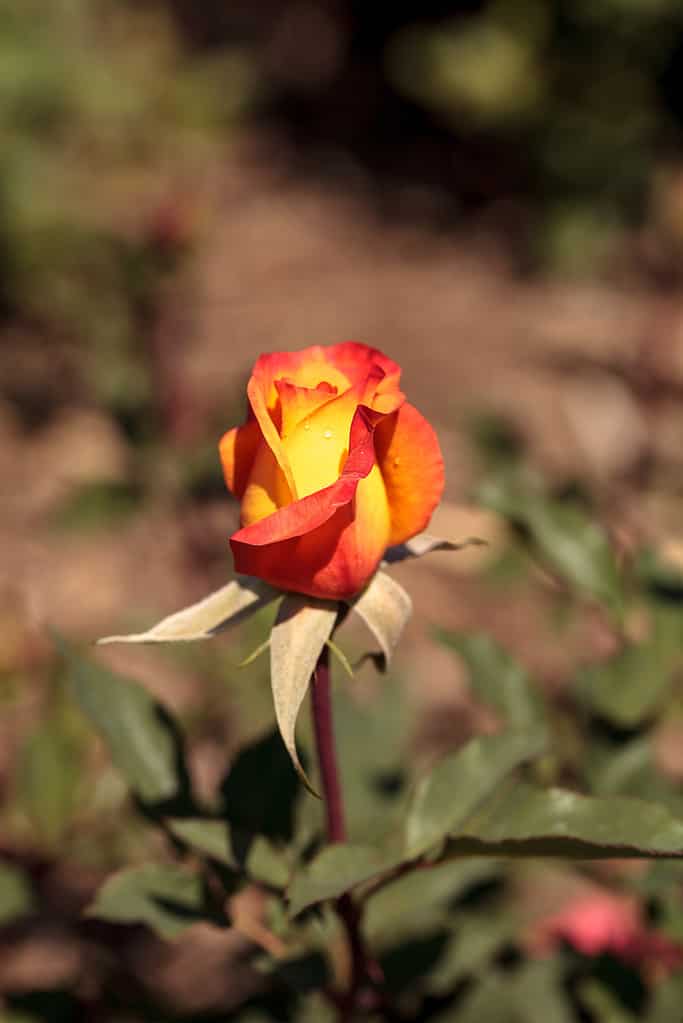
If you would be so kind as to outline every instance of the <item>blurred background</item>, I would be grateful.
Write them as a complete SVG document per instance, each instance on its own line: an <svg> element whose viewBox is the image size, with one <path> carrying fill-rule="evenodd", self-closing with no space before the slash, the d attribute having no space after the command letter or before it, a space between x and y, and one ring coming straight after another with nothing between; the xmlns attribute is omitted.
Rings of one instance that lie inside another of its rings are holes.
<svg viewBox="0 0 683 1023"><path fill-rule="evenodd" d="M645 547L683 567L683 302L683 5L677 0L437 0L385 5L338 0L0 0L0 856L0 1010L11 1020L163 1020L173 1011L190 1020L241 1005L255 986L238 935L209 929L171 947L139 929L121 935L80 918L95 888L112 869L162 854L160 840L135 813L122 781L71 701L52 630L86 646L102 634L140 628L224 583L232 571L228 543L238 509L224 489L215 449L221 433L244 418L244 382L258 353L354 339L379 347L403 366L404 390L439 430L447 465L447 493L432 530L456 539L473 533L489 540L489 548L400 567L396 573L412 593L417 612L392 678L392 701L405 703L407 748L418 767L491 724L469 692L464 661L434 642L432 628L488 631L525 664L567 719L567 758L577 770L582 742L566 701L580 664L615 652L615 636L595 607L563 601L563 588L515 552L505 502L481 499L481 485L514 463L554 500L576 499L600 523L623 560ZM264 663L238 672L235 665L263 636L258 624L199 651L108 651L97 659L142 681L184 724L196 788L210 799L238 748L273 724ZM675 787L683 774L680 693L648 714L662 777ZM368 712L385 691L366 667L350 687ZM366 637L350 631L346 648L362 652Z"/></svg>

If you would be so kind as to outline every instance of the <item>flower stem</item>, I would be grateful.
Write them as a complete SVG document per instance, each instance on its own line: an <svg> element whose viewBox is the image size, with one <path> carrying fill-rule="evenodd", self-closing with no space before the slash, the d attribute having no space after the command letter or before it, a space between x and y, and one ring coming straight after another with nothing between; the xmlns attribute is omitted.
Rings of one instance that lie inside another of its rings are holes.
<svg viewBox="0 0 683 1023"><path fill-rule="evenodd" d="M318 659L312 682L312 703L314 726L326 816L328 841L332 844L346 842L346 826L343 797L339 774L333 728L329 657L329 648L325 645ZM342 1020L349 1019L360 1000L365 985L380 980L379 967L367 954L361 931L361 910L347 892L336 901L335 906L346 931L351 961L351 976L348 990L342 998L336 1000Z"/></svg>
<svg viewBox="0 0 683 1023"><path fill-rule="evenodd" d="M342 843L346 841L346 826L343 799L337 761L332 716L329 658L329 648L325 646L320 655L315 670L312 689L313 718L327 822L327 838L330 843Z"/></svg>

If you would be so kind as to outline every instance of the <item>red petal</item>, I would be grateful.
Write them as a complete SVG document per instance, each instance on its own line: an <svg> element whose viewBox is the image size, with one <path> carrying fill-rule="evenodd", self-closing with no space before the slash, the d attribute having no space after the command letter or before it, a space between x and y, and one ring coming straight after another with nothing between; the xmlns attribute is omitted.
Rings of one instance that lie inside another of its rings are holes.
<svg viewBox="0 0 683 1023"><path fill-rule="evenodd" d="M386 378L381 389L387 389L397 387L401 374L400 366L377 349L355 341L349 341L334 345L324 349L326 359L345 374L353 384L365 378L373 366L379 366L384 372Z"/></svg>
<svg viewBox="0 0 683 1023"><path fill-rule="evenodd" d="M334 600L350 595L362 587L377 566L387 543L384 530L371 530L366 534L357 519L354 499L361 481L367 478L375 465L373 432L380 415L360 405L352 422L348 457L340 477L335 483L285 507L265 518L236 532L231 539L236 571L257 576L279 587ZM368 522L372 513L371 502L363 501L363 507L368 506Z"/></svg>

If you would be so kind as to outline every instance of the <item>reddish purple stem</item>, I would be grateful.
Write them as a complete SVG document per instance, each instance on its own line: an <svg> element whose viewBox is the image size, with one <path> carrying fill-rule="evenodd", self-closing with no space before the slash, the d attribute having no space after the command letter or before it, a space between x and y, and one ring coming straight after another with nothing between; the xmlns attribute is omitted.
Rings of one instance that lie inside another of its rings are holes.
<svg viewBox="0 0 683 1023"><path fill-rule="evenodd" d="M347 837L343 798L338 768L333 726L329 657L329 648L325 646L318 659L312 682L312 704L315 734L325 808L328 840L331 844L345 842ZM368 980L371 984L382 980L378 965L367 955L362 936L360 911L350 894L346 893L336 901L336 908L346 930L351 960L351 978L348 992L337 1003L342 1021L350 1018ZM374 994L368 989L367 994Z"/></svg>
<svg viewBox="0 0 683 1023"><path fill-rule="evenodd" d="M338 769L332 717L331 692L329 660L329 648L324 646L315 669L312 690L312 700L315 734L326 814L328 842L333 843L344 843L346 839L346 826L343 799Z"/></svg>

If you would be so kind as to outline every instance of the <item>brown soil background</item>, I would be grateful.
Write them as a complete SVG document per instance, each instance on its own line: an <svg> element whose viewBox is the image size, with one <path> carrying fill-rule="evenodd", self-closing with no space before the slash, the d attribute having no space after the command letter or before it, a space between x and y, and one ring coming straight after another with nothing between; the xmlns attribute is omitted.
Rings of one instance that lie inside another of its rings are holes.
<svg viewBox="0 0 683 1023"><path fill-rule="evenodd" d="M539 641L548 591L543 581L511 599L483 585L479 570L504 542L503 526L469 499L478 474L467 430L474 412L505 417L525 440L529 458L552 480L587 479L615 539L625 547L645 536L681 557L683 306L677 292L656 290L628 271L600 283L527 281L516 274L494 235L440 236L424 229L379 220L363 200L266 170L269 142L257 136L240 141L188 201L198 224L194 256L168 283L153 326L166 380L183 415L175 446L169 446L155 497L119 527L95 532L59 533L52 526L55 509L88 480L125 480L144 470L113 420L86 395L59 408L41 429L25 431L12 404L0 405L0 656L8 670L17 667L33 682L0 723L0 785L11 795L19 749L46 705L45 673L52 660L50 627L85 642L178 609L224 581L231 569L227 540L237 521L237 507L227 494L179 503L174 482L179 458L196 442L209 443L243 416L243 384L258 353L354 338L379 347L403 366L403 388L439 432L446 459L447 491L432 530L455 540L472 533L490 541L487 550L432 557L397 570L417 608L396 669L411 691L425 749L450 748L485 721L467 701L458 664L429 641L430 626L488 629L518 654L547 686L562 687L578 657L609 651L609 637L589 615L574 625L562 644ZM0 991L73 986L97 1000L101 950L112 940L106 928L78 919L100 873L75 862L56 861L12 837L8 854L31 863L46 902L41 916L2 938ZM245 939L201 928L170 949L136 930L118 951L113 977L160 991L166 1001L186 1011L237 1002L254 978L240 962ZM152 651L98 653L104 662L129 671L170 706L188 714L202 681L193 673L167 664ZM0 360L9 374L50 382L51 352L35 340L6 334ZM208 742L195 752L195 770L208 788L226 754ZM239 724L228 736L227 752L239 743Z"/></svg>

